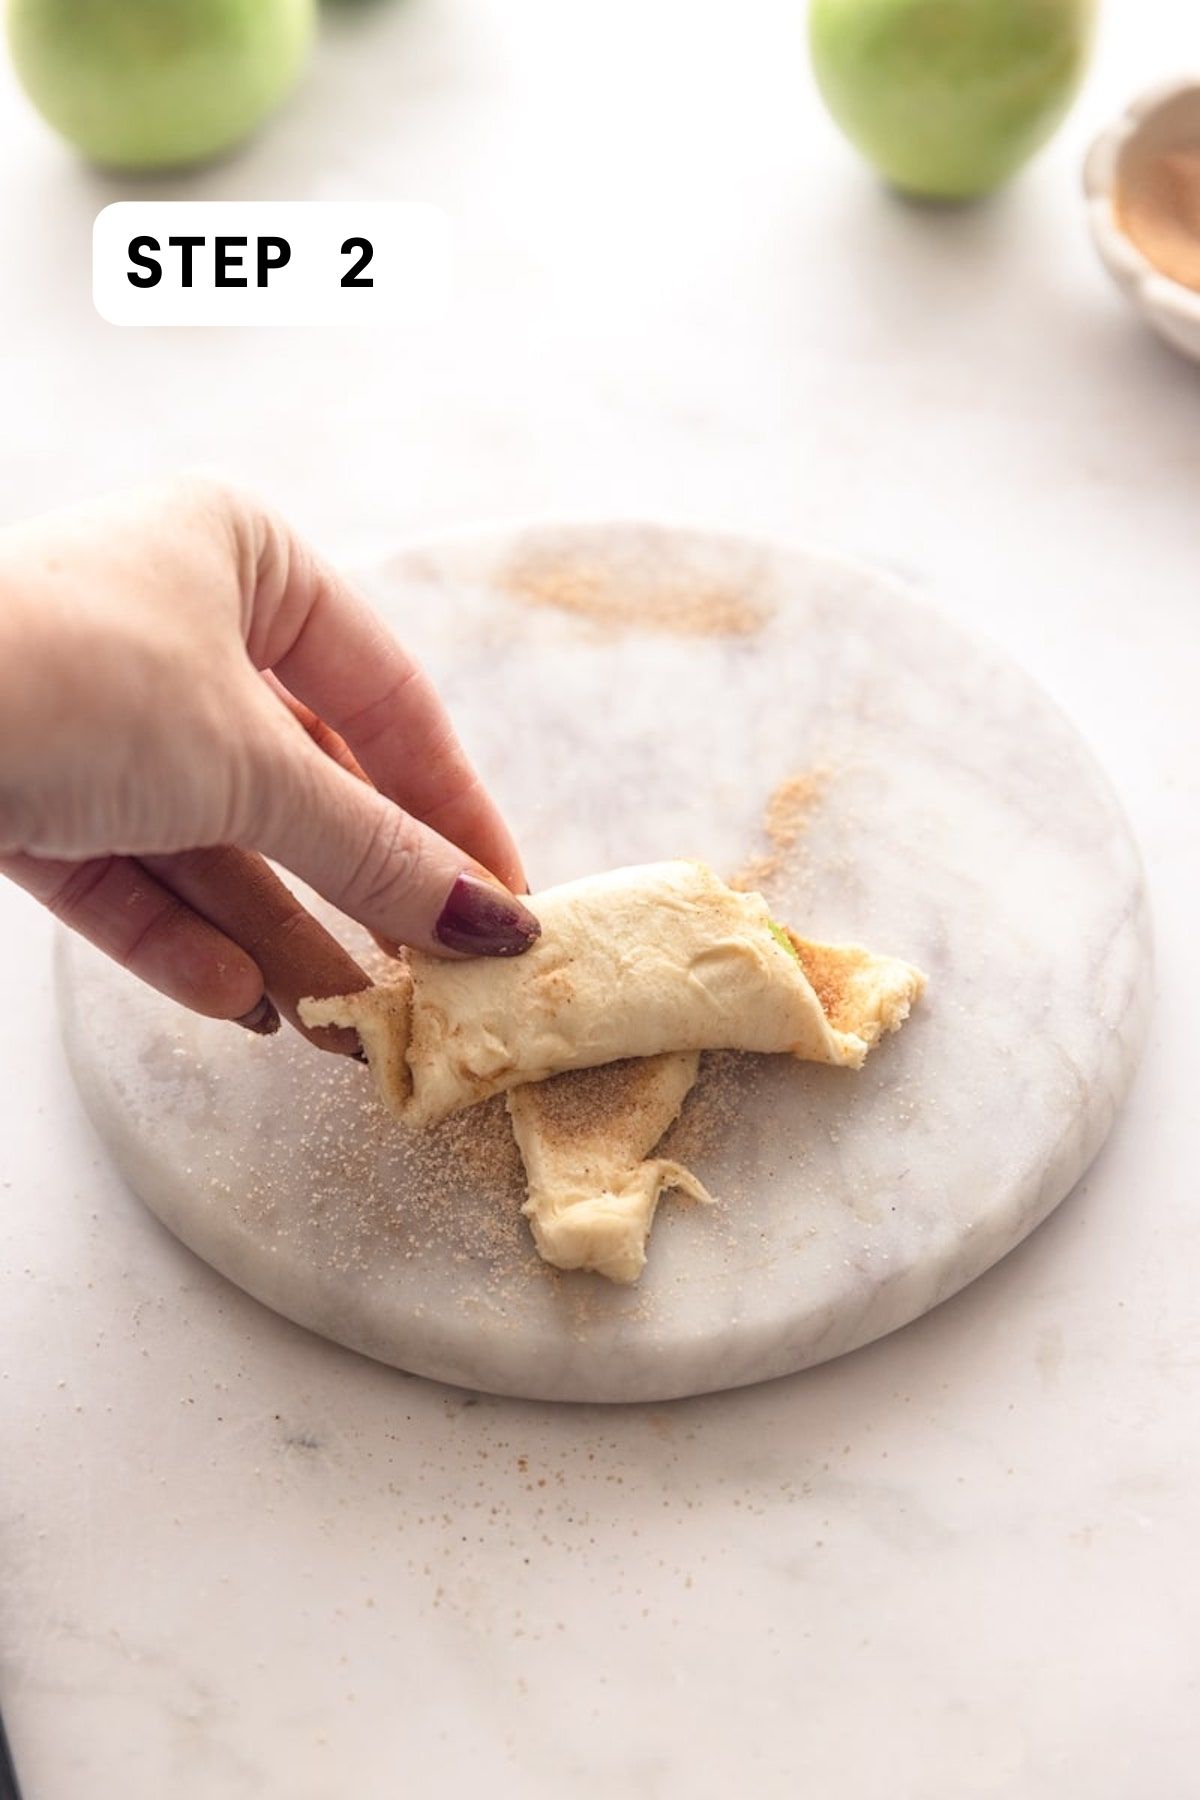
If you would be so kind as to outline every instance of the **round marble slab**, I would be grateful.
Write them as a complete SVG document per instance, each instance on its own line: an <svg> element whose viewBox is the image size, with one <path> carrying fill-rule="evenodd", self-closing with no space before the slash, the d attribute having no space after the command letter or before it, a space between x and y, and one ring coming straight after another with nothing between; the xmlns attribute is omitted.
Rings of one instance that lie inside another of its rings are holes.
<svg viewBox="0 0 1200 1800"><path fill-rule="evenodd" d="M184 1243L264 1303L317 1332L410 1371L489 1391L560 1400L662 1400L793 1372L889 1333L952 1294L1007 1252L1063 1198L1097 1151L1133 1072L1149 1003L1148 919L1139 859L1108 784L1068 722L1021 671L871 570L738 538L617 523L474 535L402 552L364 577L371 599L430 667L524 847L534 888L610 866L689 854L728 875L749 869L779 916L815 938L861 941L924 966L930 988L907 1026L875 1052L860 1075L773 1060L712 1056L668 1143L721 1201L715 1210L663 1201L643 1282L632 1290L539 1264L520 1216L521 1169L498 1101L414 1139L383 1116L361 1065L315 1053L289 1035L264 1041L177 1010L72 938L61 940L58 991L69 1061L91 1116L132 1187ZM769 800L788 785L768 831Z"/></svg>

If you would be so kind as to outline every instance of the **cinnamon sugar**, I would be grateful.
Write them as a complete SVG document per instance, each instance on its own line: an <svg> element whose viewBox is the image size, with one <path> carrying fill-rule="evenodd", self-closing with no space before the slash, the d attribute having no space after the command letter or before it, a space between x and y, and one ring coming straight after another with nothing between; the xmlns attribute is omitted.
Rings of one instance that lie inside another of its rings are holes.
<svg viewBox="0 0 1200 1800"><path fill-rule="evenodd" d="M1160 272L1194 291L1200 291L1200 145L1188 144L1158 154L1120 173L1113 206L1119 228Z"/></svg>
<svg viewBox="0 0 1200 1800"><path fill-rule="evenodd" d="M769 797L764 813L762 831L772 846L770 851L750 859L729 878L729 886L742 891L755 891L781 872L788 854L808 827L812 810L825 794L832 772L823 764L810 770L793 774L780 782Z"/></svg>
<svg viewBox="0 0 1200 1800"><path fill-rule="evenodd" d="M308 1175L307 1202L296 1223L311 1243L319 1242L321 1261L332 1268L386 1281L389 1265L436 1251L479 1266L485 1287L496 1288L514 1267L521 1276L538 1261L519 1211L524 1197L523 1169L501 1099L472 1108L425 1132L411 1132L398 1125L368 1085L367 1072L341 1058L314 1059L306 1049L305 1079L291 1125ZM247 1229L284 1231L288 1207L280 1184L293 1180L291 1161L248 1178L231 1156L228 1173L214 1185L232 1198L234 1213Z"/></svg>
<svg viewBox="0 0 1200 1800"><path fill-rule="evenodd" d="M563 1073L538 1084L538 1127L550 1141L563 1142L596 1133L597 1128L614 1119L636 1122L648 1107L650 1096L646 1091L654 1080L657 1058L635 1058Z"/></svg>
<svg viewBox="0 0 1200 1800"><path fill-rule="evenodd" d="M766 607L748 598L742 587L706 577L685 578L649 567L607 566L600 562L567 561L545 555L527 558L509 570L499 582L504 592L530 606L550 608L612 631L641 629L688 637L750 636L761 630L770 615Z"/></svg>
<svg viewBox="0 0 1200 1800"><path fill-rule="evenodd" d="M240 1192L234 1209L246 1227L303 1231L331 1267L354 1271L364 1280L389 1280L389 1267L431 1255L470 1267L470 1284L462 1300L507 1319L515 1288L531 1279L551 1281L584 1310L609 1298L560 1275L539 1260L520 1210L526 1191L524 1172L502 1096L455 1115L430 1131L411 1133L399 1128L365 1085L366 1073L332 1057L322 1066L306 1060L299 1135L312 1180L305 1209L290 1228L271 1174L248 1183L231 1168L224 1191ZM705 1175L705 1165L721 1159L718 1199L737 1204L736 1181L721 1155L737 1130L761 1059L718 1051L702 1057L698 1080L657 1149ZM631 1059L592 1069L569 1072L541 1084L543 1130L560 1141L586 1137L609 1121L626 1119L635 1128L650 1098L653 1059ZM741 869L732 886L755 887L781 871L830 783L830 770L820 765L791 774L777 785L765 803L761 830L770 850ZM667 630L730 629L729 596L701 586L667 588L667 619L656 619ZM572 588L565 609L587 617L593 599L609 623L646 623L639 609L648 583L610 590L599 577ZM835 1025L847 1001L847 971L804 940L792 941L825 1013ZM538 577L523 597L538 605L561 605L562 587L547 588ZM376 978L394 967L372 953L362 960ZM713 607L703 628L696 608ZM755 629L763 615L751 608Z"/></svg>
<svg viewBox="0 0 1200 1800"><path fill-rule="evenodd" d="M831 954L829 947L812 943L788 931L788 937L828 1021L836 1030L847 1008L850 992L846 949L841 949Z"/></svg>
<svg viewBox="0 0 1200 1800"><path fill-rule="evenodd" d="M655 1152L681 1162L704 1179L704 1162L718 1154L746 1108L748 1094L762 1060L753 1054L728 1051L709 1051L702 1054L697 1082L685 1100L679 1116L665 1134ZM730 1199L727 1181L716 1196L718 1201Z"/></svg>

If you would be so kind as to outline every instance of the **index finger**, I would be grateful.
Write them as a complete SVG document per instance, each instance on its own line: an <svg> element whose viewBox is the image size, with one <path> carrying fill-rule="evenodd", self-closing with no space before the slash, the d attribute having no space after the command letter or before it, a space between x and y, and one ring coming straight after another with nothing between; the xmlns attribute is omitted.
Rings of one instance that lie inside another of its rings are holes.
<svg viewBox="0 0 1200 1800"><path fill-rule="evenodd" d="M272 669L287 688L316 711L347 742L381 793L469 854L516 893L529 891L516 842L469 760L430 679L350 586L274 518L258 518L257 595L246 644L257 667Z"/></svg>

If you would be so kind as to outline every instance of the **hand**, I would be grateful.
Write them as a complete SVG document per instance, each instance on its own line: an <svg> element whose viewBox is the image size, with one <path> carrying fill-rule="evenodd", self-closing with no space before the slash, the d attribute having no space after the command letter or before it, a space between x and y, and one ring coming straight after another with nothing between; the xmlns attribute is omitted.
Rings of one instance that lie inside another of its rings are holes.
<svg viewBox="0 0 1200 1800"><path fill-rule="evenodd" d="M431 684L352 589L273 516L217 483L194 482L62 512L0 534L0 867L66 922L147 981L196 1011L269 1032L301 996L359 989L369 980L268 869L262 856L276 860L387 942L452 953L506 955L528 949L540 927L508 890L527 891L514 842L467 760ZM354 1034L309 1034L331 1048L356 1049Z"/></svg>

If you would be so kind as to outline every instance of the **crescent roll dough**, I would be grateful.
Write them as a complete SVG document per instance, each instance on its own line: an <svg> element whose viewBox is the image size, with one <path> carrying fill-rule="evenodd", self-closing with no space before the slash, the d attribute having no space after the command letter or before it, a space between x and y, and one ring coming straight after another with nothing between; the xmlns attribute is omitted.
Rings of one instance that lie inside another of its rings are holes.
<svg viewBox="0 0 1200 1800"><path fill-rule="evenodd" d="M589 1269L622 1284L636 1281L646 1262L645 1247L661 1195L671 1188L694 1200L711 1203L711 1197L694 1175L678 1162L648 1155L676 1117L698 1073L698 1051L667 1054L566 1073L543 1082L522 1084L508 1092L507 1106L527 1175L527 1198L522 1210L530 1222L536 1246L544 1260L562 1269Z"/></svg>
<svg viewBox="0 0 1200 1800"><path fill-rule="evenodd" d="M858 1068L881 1033L900 1026L925 981L919 970L858 947L811 944L773 923L761 895L731 890L702 864L679 861L623 869L550 889L528 902L544 927L537 944L521 957L453 961L410 950L395 982L338 998L301 1001L300 1015L308 1026L334 1024L356 1028L385 1100L409 1126L427 1126L495 1094L566 1071L671 1052L717 1049L783 1053L807 1060Z"/></svg>

